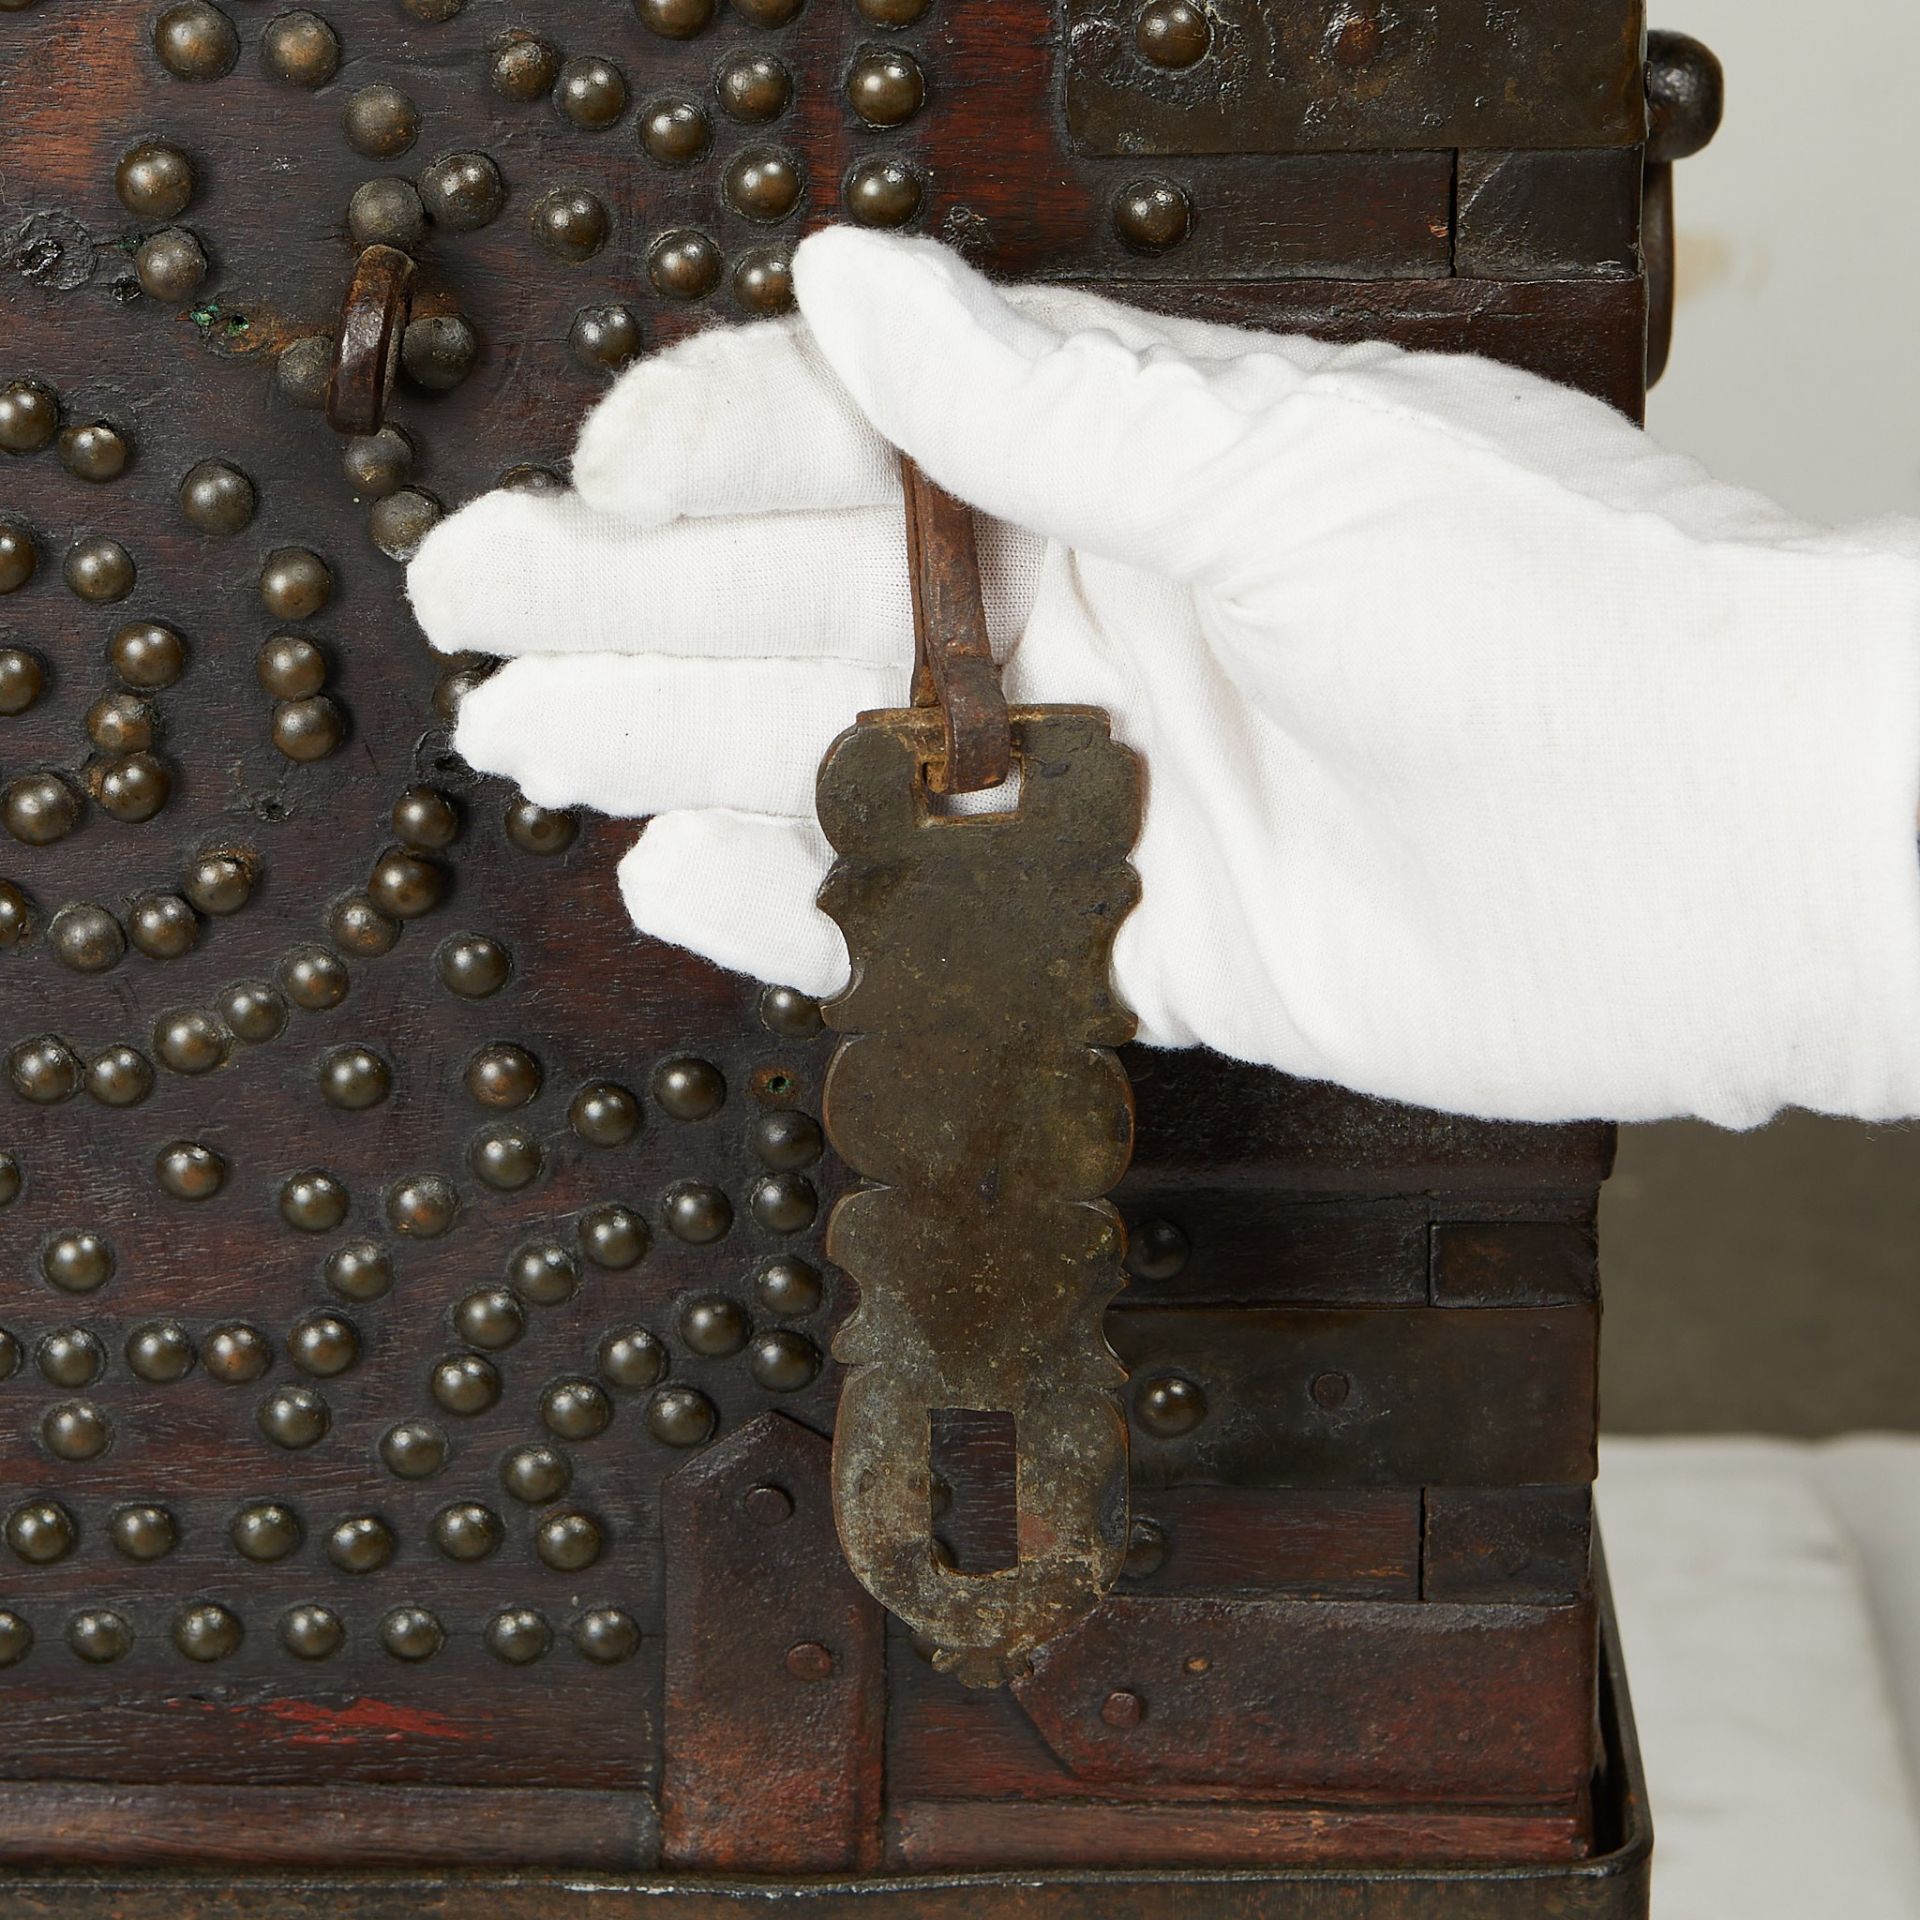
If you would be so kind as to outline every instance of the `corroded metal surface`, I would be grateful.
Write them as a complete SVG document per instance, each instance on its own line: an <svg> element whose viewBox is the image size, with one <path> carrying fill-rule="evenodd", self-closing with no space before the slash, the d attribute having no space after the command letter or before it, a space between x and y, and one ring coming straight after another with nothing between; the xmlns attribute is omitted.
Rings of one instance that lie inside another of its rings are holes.
<svg viewBox="0 0 1920 1920"><path fill-rule="evenodd" d="M666 1563L665 1769L661 1792L664 1864L681 1871L780 1873L851 1872L879 1865L882 1812L881 1744L885 1713L883 1615L840 1560L831 1503L830 1446L826 1438L779 1414L765 1414L669 1477L663 1490Z"/></svg>
<svg viewBox="0 0 1920 1920"><path fill-rule="evenodd" d="M1031 1651L1089 1610L1117 1575L1126 1542L1125 1431L1117 1394L1121 1376L1099 1322L1121 1279L1122 1225L1101 1197L1125 1172L1132 1140L1131 1092L1111 1049L1133 1030L1110 985L1111 939L1138 892L1126 855L1139 831L1139 767L1096 710L1031 707L1012 716L1021 790L1017 812L951 818L935 810L923 768L943 751L943 721L932 709L867 715L831 748L819 778L820 821L841 858L820 896L854 954L853 984L825 1015L846 1037L828 1073L824 1116L840 1154L876 1184L846 1197L829 1224L829 1254L858 1280L862 1302L834 1348L849 1367L836 1426L835 1504L848 1560L870 1592L940 1648L939 1660L971 1684L994 1684L1024 1669ZM943 1409L1009 1414L1014 1422L1019 1556L1012 1566L966 1573L937 1557L931 1510L930 1420Z"/></svg>

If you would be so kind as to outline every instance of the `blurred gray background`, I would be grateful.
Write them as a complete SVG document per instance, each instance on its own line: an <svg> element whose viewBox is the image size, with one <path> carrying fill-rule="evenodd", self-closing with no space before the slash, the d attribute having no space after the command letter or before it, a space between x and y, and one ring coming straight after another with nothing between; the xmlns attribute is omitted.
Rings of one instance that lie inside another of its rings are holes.
<svg viewBox="0 0 1920 1920"><path fill-rule="evenodd" d="M1728 74L1728 118L1715 145L1678 168L1678 314L1672 368L1650 404L1650 429L1727 479L1753 484L1808 515L1831 520L1920 510L1920 237L1912 143L1920 69L1920 5L1911 0L1830 0L1811 12L1801 0L1653 0L1652 24L1699 36L1721 56ZM1682 1123L1627 1129L1601 1221L1607 1305L1603 1415L1611 1429L1647 1433L1743 1429L1808 1436L1872 1427L1920 1430L1920 1127L1865 1127L1797 1114L1745 1136Z"/></svg>

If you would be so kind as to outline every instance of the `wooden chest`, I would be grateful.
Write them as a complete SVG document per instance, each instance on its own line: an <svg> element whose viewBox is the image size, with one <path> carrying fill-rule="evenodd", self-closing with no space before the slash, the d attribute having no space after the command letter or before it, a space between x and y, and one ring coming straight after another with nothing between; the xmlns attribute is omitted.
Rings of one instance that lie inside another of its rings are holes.
<svg viewBox="0 0 1920 1920"><path fill-rule="evenodd" d="M1609 1130L1495 1126L1403 1110L1201 1057L1136 1052L1131 1282L1109 1324L1130 1378L1135 1518L1126 1575L1108 1603L1011 1688L971 1692L933 1668L844 1571L825 1491L845 1286L820 1253L823 1212L846 1182L815 1122L829 1041L812 1004L634 938L611 879L630 826L545 812L463 768L448 723L470 665L435 663L407 615L400 563L435 516L497 483L550 487L610 369L699 327L781 310L797 232L842 217L943 235L998 272L1097 284L1141 303L1268 326L1495 354L1640 410L1649 328L1641 249L1644 30L1637 0L606 0L324 0L315 13L244 0L2 0L0 340L0 1126L0 1856L26 1909L285 1911L284 1869L362 1913L465 1910L448 1871L530 1870L471 1898L498 1913L665 1899L718 1914L766 1875L824 1911L1190 1912L1292 1912L1256 1870L1503 1863L1517 1875L1604 1854L1590 1512L1598 1307L1593 1221ZM400 245L417 263L391 435L347 442L320 410L341 296L367 241ZM1121 1873L1136 1904L1100 1904L1086 1869Z"/></svg>

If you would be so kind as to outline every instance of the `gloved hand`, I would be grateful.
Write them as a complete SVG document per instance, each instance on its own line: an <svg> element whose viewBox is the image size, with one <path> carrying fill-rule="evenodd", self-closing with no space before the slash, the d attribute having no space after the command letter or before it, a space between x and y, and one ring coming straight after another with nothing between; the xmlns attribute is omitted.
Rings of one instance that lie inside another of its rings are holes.
<svg viewBox="0 0 1920 1920"><path fill-rule="evenodd" d="M825 994L846 976L840 934L811 904L831 856L811 816L816 763L858 709L906 703L912 637L894 443L988 516L983 568L1010 701L1099 704L1148 766L1147 820L1135 856L1145 895L1116 943L1117 982L1152 1044L1205 1046L1368 1092L1498 1118L1699 1116L1749 1126L1786 1103L1876 1117L1920 1111L1920 571L1911 527L1825 533L1661 450L1604 405L1485 360L1316 343L1152 317L1074 291L996 289L934 243L828 229L797 252L798 319L711 332L630 370L584 425L570 495L488 495L434 530L409 574L415 611L434 646L516 656L465 701L455 746L541 803L654 816L620 874L637 925L735 968Z"/></svg>

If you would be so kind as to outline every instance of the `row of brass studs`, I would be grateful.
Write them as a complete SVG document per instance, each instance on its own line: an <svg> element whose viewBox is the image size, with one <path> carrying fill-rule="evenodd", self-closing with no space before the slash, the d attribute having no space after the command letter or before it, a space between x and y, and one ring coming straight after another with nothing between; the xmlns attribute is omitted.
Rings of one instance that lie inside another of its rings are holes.
<svg viewBox="0 0 1920 1920"><path fill-rule="evenodd" d="M201 1600L177 1613L169 1629L172 1646L189 1660L212 1663L239 1651L246 1634L240 1616L219 1603ZM536 1607L510 1607L497 1612L482 1631L483 1644L498 1658L509 1665L525 1665L543 1658L557 1638L545 1616ZM575 1651L599 1665L627 1661L638 1649L642 1635L630 1615L617 1607L596 1607L579 1615L567 1630ZM135 1642L135 1632L124 1615L108 1608L89 1608L70 1615L62 1633L69 1650L89 1664L109 1664L127 1655ZM440 1619L426 1607L407 1605L388 1609L377 1622L376 1635L386 1653L412 1664L430 1659L444 1648L449 1636ZM321 1604L291 1607L278 1621L278 1640L286 1652L305 1660L327 1659L345 1646L348 1629L335 1611ZM16 1665L32 1651L36 1635L27 1620L13 1609L0 1609L0 1668Z"/></svg>

